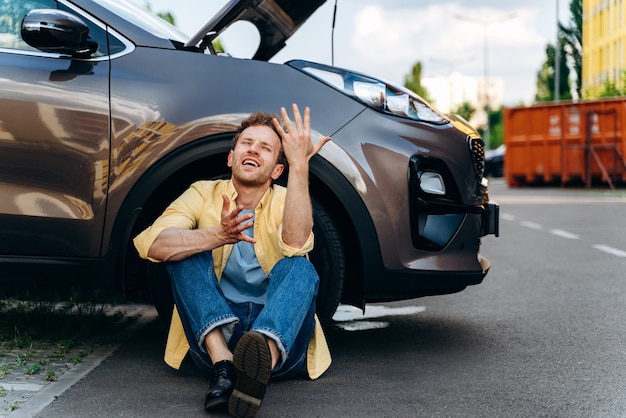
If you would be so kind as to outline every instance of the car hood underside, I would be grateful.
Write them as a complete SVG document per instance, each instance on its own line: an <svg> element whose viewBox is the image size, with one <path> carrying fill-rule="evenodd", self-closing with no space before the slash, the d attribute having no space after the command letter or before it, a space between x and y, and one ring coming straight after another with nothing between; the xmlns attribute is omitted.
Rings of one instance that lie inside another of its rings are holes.
<svg viewBox="0 0 626 418"><path fill-rule="evenodd" d="M256 26L260 34L260 45L252 59L266 61L270 59L284 47L286 40L294 34L299 28L326 0L231 0L185 44L186 48L197 46L200 42L207 43L216 37L233 23L239 21L247 21Z"/></svg>

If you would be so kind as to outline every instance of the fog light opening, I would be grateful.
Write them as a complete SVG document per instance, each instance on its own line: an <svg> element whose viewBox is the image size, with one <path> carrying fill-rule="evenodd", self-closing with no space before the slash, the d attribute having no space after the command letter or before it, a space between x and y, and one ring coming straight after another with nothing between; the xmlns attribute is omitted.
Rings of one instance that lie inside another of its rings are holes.
<svg viewBox="0 0 626 418"><path fill-rule="evenodd" d="M446 191L444 183L442 176L438 173L432 172L423 172L420 177L420 187L423 192L436 195L445 195Z"/></svg>

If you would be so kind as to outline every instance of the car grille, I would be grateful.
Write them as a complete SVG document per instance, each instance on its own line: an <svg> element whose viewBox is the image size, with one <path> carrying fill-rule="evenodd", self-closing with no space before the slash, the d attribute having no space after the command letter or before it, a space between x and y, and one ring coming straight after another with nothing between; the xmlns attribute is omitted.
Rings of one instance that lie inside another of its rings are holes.
<svg viewBox="0 0 626 418"><path fill-rule="evenodd" d="M479 138L473 138L469 137L467 139L473 162L476 178L479 184L481 182L484 175L484 171L485 165L484 161L485 157L484 141Z"/></svg>

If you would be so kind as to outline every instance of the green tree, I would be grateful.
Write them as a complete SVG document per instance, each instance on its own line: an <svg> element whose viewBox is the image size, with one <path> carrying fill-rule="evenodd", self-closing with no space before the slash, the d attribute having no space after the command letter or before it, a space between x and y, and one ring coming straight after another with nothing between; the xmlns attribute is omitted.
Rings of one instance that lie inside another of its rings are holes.
<svg viewBox="0 0 626 418"><path fill-rule="evenodd" d="M220 39L216 39L212 41L212 43L217 53L224 53L226 52Z"/></svg>
<svg viewBox="0 0 626 418"><path fill-rule="evenodd" d="M606 80L603 84L602 90L600 92L598 96L603 98L614 97L621 97L626 96L626 70L623 70L621 78L621 87L614 81L610 81Z"/></svg>
<svg viewBox="0 0 626 418"><path fill-rule="evenodd" d="M166 21L175 26L176 25L174 16L171 12L167 11L168 12L157 12L156 15L162 19ZM152 6L150 2L146 2L145 5L145 9L151 12L152 12Z"/></svg>
<svg viewBox="0 0 626 418"><path fill-rule="evenodd" d="M554 47L551 43L546 46L546 59L537 73L536 88L535 101L549 101L553 100L554 73L554 66L551 64L554 60Z"/></svg>
<svg viewBox="0 0 626 418"><path fill-rule="evenodd" d="M488 114L489 120L490 133L489 138L489 148L494 149L501 145L503 142L504 135L503 130L503 119L504 109L502 106L499 108L494 110L490 109Z"/></svg>
<svg viewBox="0 0 626 418"><path fill-rule="evenodd" d="M157 15L158 16L162 19L166 21L175 26L175 19L172 13L170 12L158 12Z"/></svg>
<svg viewBox="0 0 626 418"><path fill-rule="evenodd" d="M469 121L475 112L477 110L467 101L466 101L461 104L455 109L454 109L452 113L456 114L462 117L466 120Z"/></svg>
<svg viewBox="0 0 626 418"><path fill-rule="evenodd" d="M555 57L556 51L554 45L548 44L546 47L546 59L537 74L536 90L535 101L542 102L552 101L555 99L554 95L555 77L556 73L555 66ZM569 68L567 64L567 56L565 50L565 42L562 36L559 40L560 53L559 56L559 65L560 69L559 80L559 99L565 100L572 99L569 76Z"/></svg>
<svg viewBox="0 0 626 418"><path fill-rule="evenodd" d="M576 91L578 98L582 97L582 27L583 23L582 0L571 0L569 8L571 17L568 27L559 23L559 29L566 46L566 52L572 63L575 76L574 90Z"/></svg>
<svg viewBox="0 0 626 418"><path fill-rule="evenodd" d="M489 149L494 149L503 143L503 118L504 108L502 105L500 108L496 109L487 108L489 121L489 135L487 136L484 127L485 126L477 128L478 132L485 141L485 146Z"/></svg>
<svg viewBox="0 0 626 418"><path fill-rule="evenodd" d="M404 87L414 92L427 101L431 101L429 94L425 87L421 84L422 72L422 64L418 61L412 68L411 73L405 76L405 80Z"/></svg>

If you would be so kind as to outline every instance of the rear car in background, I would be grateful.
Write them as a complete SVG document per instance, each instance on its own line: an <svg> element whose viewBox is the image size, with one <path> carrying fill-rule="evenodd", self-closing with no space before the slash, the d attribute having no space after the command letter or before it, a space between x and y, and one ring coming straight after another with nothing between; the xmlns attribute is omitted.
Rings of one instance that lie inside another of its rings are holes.
<svg viewBox="0 0 626 418"><path fill-rule="evenodd" d="M340 302L361 307L367 302L398 300L456 292L483 281L490 263L480 255L480 238L498 231L498 206L488 200L483 141L474 130L459 118L443 115L415 94L361 73L305 61L274 64L266 62L324 1L231 1L192 38L187 40L177 29L149 13L121 0L25 0L0 3L0 279L45 285L115 287L129 295L148 286L160 313L167 318L171 305L170 281L161 265L140 261L130 240L154 220L192 181L227 176L226 158L234 132L242 120L257 110L274 113L292 103L312 107L314 140L327 134L333 138L311 162L310 188L313 201L316 243L311 258L321 276L318 315L327 323ZM261 42L253 59L238 59L216 54L211 42L236 20L249 20L259 29Z"/></svg>
<svg viewBox="0 0 626 418"><path fill-rule="evenodd" d="M484 175L492 177L503 177L504 173L504 159L506 151L506 145L502 144L495 149L485 151Z"/></svg>

